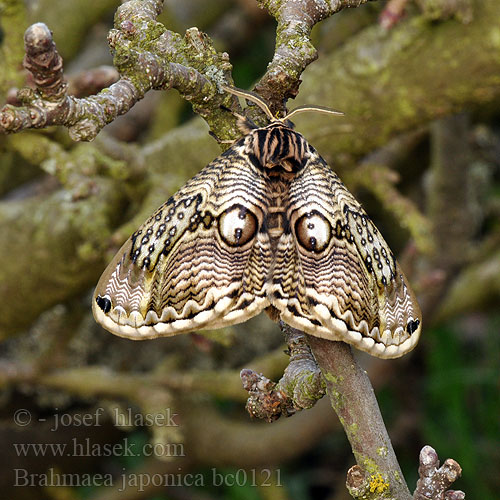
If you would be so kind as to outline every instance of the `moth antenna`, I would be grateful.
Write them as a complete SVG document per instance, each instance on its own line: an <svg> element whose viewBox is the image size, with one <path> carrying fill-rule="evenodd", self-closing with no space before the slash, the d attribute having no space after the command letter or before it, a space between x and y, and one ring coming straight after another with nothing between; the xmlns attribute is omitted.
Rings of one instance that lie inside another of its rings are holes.
<svg viewBox="0 0 500 500"><path fill-rule="evenodd" d="M288 120L295 114L298 114L302 112L307 112L309 111L335 115L339 115L343 116L344 114L343 112L337 111L326 107L313 105L304 105L296 108L291 111L285 118Z"/></svg>
<svg viewBox="0 0 500 500"><path fill-rule="evenodd" d="M278 120L273 115L266 103L259 95L251 91L244 90L224 85L221 85L221 88L230 93L239 97L241 97L253 102L259 106L264 112L271 122Z"/></svg>

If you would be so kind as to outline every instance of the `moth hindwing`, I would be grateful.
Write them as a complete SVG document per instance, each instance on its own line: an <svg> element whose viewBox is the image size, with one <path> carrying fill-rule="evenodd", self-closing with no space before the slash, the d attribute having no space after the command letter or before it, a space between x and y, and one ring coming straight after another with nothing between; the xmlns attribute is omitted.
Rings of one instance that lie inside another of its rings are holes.
<svg viewBox="0 0 500 500"><path fill-rule="evenodd" d="M247 320L270 306L287 324L319 337L347 342L377 357L390 358L401 356L415 346L421 331L421 313L415 297L392 252L361 206L311 145L299 133L276 119L267 126L253 129L202 170L153 214L127 241L104 272L94 293L93 310L96 320L112 333L134 339L144 339L230 325Z"/></svg>

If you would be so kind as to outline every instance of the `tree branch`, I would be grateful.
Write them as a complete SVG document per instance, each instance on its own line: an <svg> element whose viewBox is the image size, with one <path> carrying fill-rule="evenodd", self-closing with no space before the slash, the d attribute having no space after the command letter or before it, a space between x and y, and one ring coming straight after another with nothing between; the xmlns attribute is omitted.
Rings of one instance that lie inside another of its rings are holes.
<svg viewBox="0 0 500 500"><path fill-rule="evenodd" d="M466 497L462 491L446 490L461 474L461 468L456 461L448 458L440 469L436 452L429 446L424 447L420 454L419 480L413 498L409 492L382 418L375 395L368 376L352 355L352 347L343 342L335 342L304 334L298 330L286 327L287 342L291 345L292 355L289 366L280 381L276 384L250 370L243 370L241 375L245 388L250 394L246 408L252 416L272 421L282 415L289 416L301 409L311 407L324 393L324 385L319 383L310 384L310 375L317 381L318 373L310 351L301 345L302 337L307 337L307 341L324 378L331 405L337 414L351 445L357 464L348 471L346 486L354 499L373 500L391 499L398 500L462 500ZM294 343L300 345L302 363L297 363L293 356ZM304 393L308 396L304 403ZM291 386L293 390L286 390Z"/></svg>
<svg viewBox="0 0 500 500"><path fill-rule="evenodd" d="M432 315L447 289L459 270L469 258L473 237L476 232L477 219L474 215L470 166L471 154L469 142L469 120L466 114L448 116L435 122L431 128L431 145L432 149L431 172L428 193L428 213L433 225L433 231L436 248L429 264L432 269L440 273L441 277L439 284L427 290L421 305Z"/></svg>
<svg viewBox="0 0 500 500"><path fill-rule="evenodd" d="M335 342L308 335L307 340L326 381L327 393L350 442L357 464L348 474L347 486L353 498L391 498L399 500L408 500L412 497L407 487L382 418L374 392L366 373L358 364L352 354L351 347L343 342Z"/></svg>
<svg viewBox="0 0 500 500"><path fill-rule="evenodd" d="M326 2L318 0L299 0L291 2L287 1L283 2L276 0L257 0L277 20L276 46L274 56L265 74L256 86L254 90L263 97L273 112L282 112L286 99L296 97L300 83L300 78L305 68L317 58L317 52L310 40L311 31L314 25L326 18L347 7L357 7L369 0L336 0L332 2Z"/></svg>
<svg viewBox="0 0 500 500"><path fill-rule="evenodd" d="M410 17L399 23L388 34L378 26L371 26L332 53L322 55L321 64L310 65L302 76L301 91L296 100L296 105L318 104L345 111L345 116L339 119L304 114L296 121L299 129L333 166L351 164L368 152L385 145L392 136L427 124L433 119L478 105L497 102L500 91L497 80L500 69L499 44L493 39L500 15L500 3L495 0L474 1L474 20L467 26L453 20L432 24L420 16ZM460 45L454 43L443 52L442 47L449 39L460 40Z"/></svg>
<svg viewBox="0 0 500 500"><path fill-rule="evenodd" d="M461 476L462 469L458 463L452 459L447 459L440 468L437 452L430 446L425 446L420 453L419 479L417 485L413 498L413 500L463 500L465 496L464 492L457 490L448 490L448 487L457 479Z"/></svg>
<svg viewBox="0 0 500 500"><path fill-rule="evenodd" d="M230 97L216 91L219 83L230 83L231 66L227 54L218 54L207 37L203 35L195 28L189 29L184 40L178 35L167 30L155 20L162 8L163 0L131 0L119 7L115 19L115 29L111 30L108 37L109 44L114 53L114 62L122 78L93 97L77 98L67 95L67 85L63 78L62 59L58 53L50 31L43 23L33 24L25 33L25 67L32 72L36 85L36 90L23 89L18 92L18 99L25 105L20 107L6 105L0 112L0 131L15 132L29 128L40 128L52 125L62 125L68 127L70 135L74 140L92 140L103 127L120 115L125 113L151 89L177 88L186 100L192 101L195 110L206 118L216 136L227 137L227 130L217 118L221 103L229 104ZM143 38L145 32L150 35Z"/></svg>
<svg viewBox="0 0 500 500"><path fill-rule="evenodd" d="M249 392L249 396L246 407L251 416L267 420L269 422L276 420L282 415L291 416L297 411L311 408L325 393L325 385L319 369L306 342L306 334L281 322L280 327L285 336L290 357L289 363L278 383L274 383L266 377L248 369L242 370L240 375L242 380L244 389Z"/></svg>

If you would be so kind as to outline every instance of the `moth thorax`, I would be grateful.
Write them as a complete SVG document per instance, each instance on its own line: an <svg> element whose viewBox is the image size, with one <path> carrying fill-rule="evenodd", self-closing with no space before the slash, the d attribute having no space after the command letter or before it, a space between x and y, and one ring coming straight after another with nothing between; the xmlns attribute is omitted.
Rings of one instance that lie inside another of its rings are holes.
<svg viewBox="0 0 500 500"><path fill-rule="evenodd" d="M287 173L294 173L300 170L305 164L307 149L307 143L302 135L280 123L274 123L266 127L254 130L250 135L250 149L249 153L253 154L264 168L276 170L276 173L283 171ZM272 175L273 172L268 172Z"/></svg>

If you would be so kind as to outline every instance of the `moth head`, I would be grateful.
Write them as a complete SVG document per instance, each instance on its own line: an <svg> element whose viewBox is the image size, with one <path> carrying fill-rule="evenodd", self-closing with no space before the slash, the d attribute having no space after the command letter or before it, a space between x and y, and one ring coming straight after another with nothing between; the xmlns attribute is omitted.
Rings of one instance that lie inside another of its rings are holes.
<svg viewBox="0 0 500 500"><path fill-rule="evenodd" d="M316 111L331 114L343 114L330 109L317 106L300 106L284 117L280 118L274 116L266 102L258 95L252 92L225 86L223 87L227 92L255 103L264 113L269 121L268 125L261 127L256 126L251 120L244 116L234 113L238 120L238 127L245 134L244 145L244 152L254 159L259 165L265 169L268 175L291 177L301 170L308 160L311 148L303 136L293 130L293 125L290 119L293 115L307 111Z"/></svg>
<svg viewBox="0 0 500 500"><path fill-rule="evenodd" d="M290 121L292 116L304 112L316 112L334 115L344 115L344 113L326 107L313 105L304 105L296 107L292 111L282 118L275 117L269 107L262 97L254 92L240 89L223 85L220 86L227 92L252 102L259 106L269 120L270 123L278 122L290 128L294 128L292 122ZM236 114L234 115L239 119L238 124L244 133L248 133L252 129L257 127L246 117Z"/></svg>

